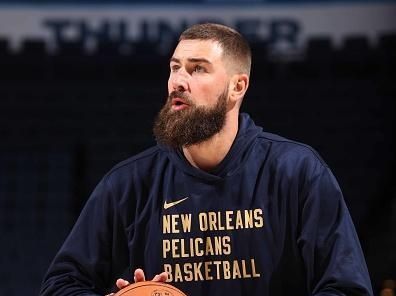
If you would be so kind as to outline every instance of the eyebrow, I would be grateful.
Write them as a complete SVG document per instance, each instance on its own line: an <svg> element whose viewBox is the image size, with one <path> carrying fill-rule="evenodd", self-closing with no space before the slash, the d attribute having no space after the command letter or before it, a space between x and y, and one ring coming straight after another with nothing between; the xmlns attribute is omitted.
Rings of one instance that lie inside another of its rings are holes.
<svg viewBox="0 0 396 296"><path fill-rule="evenodd" d="M213 64L210 61L204 58L189 58L187 59L189 62L198 63L202 63ZM170 60L170 62L173 62L180 63L180 60L178 58L172 57Z"/></svg>

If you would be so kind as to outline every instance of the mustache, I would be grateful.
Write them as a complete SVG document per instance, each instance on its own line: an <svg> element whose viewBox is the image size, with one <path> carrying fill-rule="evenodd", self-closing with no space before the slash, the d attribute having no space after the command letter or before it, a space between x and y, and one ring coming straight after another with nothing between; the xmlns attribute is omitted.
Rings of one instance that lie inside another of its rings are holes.
<svg viewBox="0 0 396 296"><path fill-rule="evenodd" d="M190 105L193 105L194 103L190 97L184 92L178 91L172 91L169 95L168 97L168 101L170 101L175 98L179 98L183 100L186 103Z"/></svg>

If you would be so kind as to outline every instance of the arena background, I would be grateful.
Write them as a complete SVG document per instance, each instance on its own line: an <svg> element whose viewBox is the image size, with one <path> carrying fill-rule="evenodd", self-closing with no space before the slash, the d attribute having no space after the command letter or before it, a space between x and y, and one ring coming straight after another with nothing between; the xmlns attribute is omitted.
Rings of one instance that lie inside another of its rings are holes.
<svg viewBox="0 0 396 296"><path fill-rule="evenodd" d="M38 293L41 280L50 262L69 231L93 188L107 171L118 162L154 144L151 128L154 117L165 100L169 57L174 48L178 34L189 25L197 22L216 21L235 27L249 39L254 55L251 85L242 108L266 130L313 146L331 167L342 188L363 247L376 295L390 295L396 276L396 194L395 172L396 27L396 1L340 1L266 0L92 1L65 1L0 1L0 295L33 295Z"/></svg>

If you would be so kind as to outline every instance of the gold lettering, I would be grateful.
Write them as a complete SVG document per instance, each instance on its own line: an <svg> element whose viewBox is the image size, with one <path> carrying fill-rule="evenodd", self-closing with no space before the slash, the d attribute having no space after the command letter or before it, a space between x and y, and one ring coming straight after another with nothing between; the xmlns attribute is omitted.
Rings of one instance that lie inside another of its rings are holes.
<svg viewBox="0 0 396 296"><path fill-rule="evenodd" d="M256 272L255 259L251 259L252 273L254 278L255 277L260 277L260 273L258 273Z"/></svg>
<svg viewBox="0 0 396 296"><path fill-rule="evenodd" d="M170 233L171 224L170 223L170 215L164 215L163 218L163 231L164 235L166 233Z"/></svg>
<svg viewBox="0 0 396 296"><path fill-rule="evenodd" d="M171 240L172 256L174 258L179 258L180 256L180 254L176 251L179 249L178 244L180 240L178 239L173 239Z"/></svg>
<svg viewBox="0 0 396 296"><path fill-rule="evenodd" d="M237 260L233 260L233 269L232 278L234 279L238 278L240 279L242 277L241 274L238 262Z"/></svg>
<svg viewBox="0 0 396 296"><path fill-rule="evenodd" d="M221 255L222 253L222 241L220 236L217 236L212 239L214 239L215 249L215 254L217 255ZM212 250L213 252L213 249Z"/></svg>
<svg viewBox="0 0 396 296"><path fill-rule="evenodd" d="M196 238L195 241L195 248L196 256L202 256L204 255L203 246L203 239L201 238Z"/></svg>
<svg viewBox="0 0 396 296"><path fill-rule="evenodd" d="M164 264L164 271L168 273L168 277L167 282L172 282L173 278L172 273L172 266L169 264Z"/></svg>
<svg viewBox="0 0 396 296"><path fill-rule="evenodd" d="M185 245L186 247L185 239L181 239L180 241L181 245L180 247L181 251L181 256L182 258L186 258L190 256L189 255L186 251L185 248L186 250Z"/></svg>
<svg viewBox="0 0 396 296"><path fill-rule="evenodd" d="M245 215L245 228L253 228L253 222L252 211L250 210L246 210L244 211Z"/></svg>
<svg viewBox="0 0 396 296"><path fill-rule="evenodd" d="M237 210L234 211L230 210L223 212L209 212L207 213L203 212L199 213L199 220L200 228L201 232L212 231L233 230L238 229L260 228L264 226L263 210L259 208L255 209ZM183 227L184 232L191 232L191 215L192 214L181 216ZM164 225L164 232L166 229Z"/></svg>
<svg viewBox="0 0 396 296"><path fill-rule="evenodd" d="M181 271L180 264L175 264L175 268L174 279L175 282L183 282L182 272Z"/></svg>
<svg viewBox="0 0 396 296"><path fill-rule="evenodd" d="M216 221L216 213L214 212L209 212L208 215L209 224L209 228L211 231L216 230L217 230Z"/></svg>
<svg viewBox="0 0 396 296"><path fill-rule="evenodd" d="M169 240L163 240L163 258L167 258L167 254L171 249L171 245Z"/></svg>
<svg viewBox="0 0 396 296"><path fill-rule="evenodd" d="M231 253L231 240L230 236L224 236L222 237L223 247L223 254L226 255L230 255Z"/></svg>
<svg viewBox="0 0 396 296"><path fill-rule="evenodd" d="M246 264L245 260L242 260L242 272L243 278L251 278L251 274L248 273L246 268Z"/></svg>
<svg viewBox="0 0 396 296"><path fill-rule="evenodd" d="M242 214L240 210L237 211L235 226L236 229L240 229L244 228L243 220L242 218Z"/></svg>
<svg viewBox="0 0 396 296"><path fill-rule="evenodd" d="M213 261L213 263L216 267L216 279L220 279L220 267L221 261Z"/></svg>
<svg viewBox="0 0 396 296"><path fill-rule="evenodd" d="M165 234L170 233L180 233L180 230L182 229L183 232L191 232L191 214L185 214L177 215L179 214L175 214L173 215L164 215L163 218L163 226L162 226L164 235ZM180 219L181 220L181 229L180 227Z"/></svg>
<svg viewBox="0 0 396 296"><path fill-rule="evenodd" d="M184 271L186 275L185 277L185 281L193 281L193 272L191 271L192 267L192 264L190 263L186 263L184 266Z"/></svg>
<svg viewBox="0 0 396 296"><path fill-rule="evenodd" d="M213 277L209 274L211 273L211 269L210 265L213 263L209 261L210 262L206 262L204 263L205 273L205 279L208 280L213 280Z"/></svg>
<svg viewBox="0 0 396 296"><path fill-rule="evenodd" d="M218 226L218 230L225 230L225 228L222 221L223 221L221 214L222 214L221 212L217 212L218 217L217 222Z"/></svg>
<svg viewBox="0 0 396 296"><path fill-rule="evenodd" d="M199 213L198 219L199 217L200 230L203 231L207 231L208 229L208 224L207 217L206 213Z"/></svg>
<svg viewBox="0 0 396 296"><path fill-rule="evenodd" d="M206 242L205 255L214 255L213 246L211 241L211 237L206 237Z"/></svg>
<svg viewBox="0 0 396 296"><path fill-rule="evenodd" d="M226 211L225 216L226 214L226 229L229 230L233 230L234 228L233 224L232 226L233 221L233 217L232 217L234 213L232 212L234 211Z"/></svg>
<svg viewBox="0 0 396 296"><path fill-rule="evenodd" d="M169 281L179 282L188 281L203 281L235 279L250 278L258 278L261 276L256 269L255 259L253 258L248 260L242 259L243 260L223 261L209 261L181 264L177 263L173 266L169 264L164 264L164 269L169 275Z"/></svg>
<svg viewBox="0 0 396 296"><path fill-rule="evenodd" d="M181 214L181 218L183 230L185 232L191 232L191 214Z"/></svg>
<svg viewBox="0 0 396 296"><path fill-rule="evenodd" d="M171 215L171 221L172 229L172 233L178 233L180 232L178 228L178 223L179 223L178 221L179 215Z"/></svg>
<svg viewBox="0 0 396 296"><path fill-rule="evenodd" d="M162 248L163 258L183 258L196 257L220 255L230 255L232 251L231 244L231 236L213 236L215 237L196 238L182 239L176 238L168 240L169 239L163 239L162 244Z"/></svg>
<svg viewBox="0 0 396 296"><path fill-rule="evenodd" d="M263 217L262 209L258 208L259 209L255 209L254 211L255 227L259 228L263 227L264 224Z"/></svg>
<svg viewBox="0 0 396 296"><path fill-rule="evenodd" d="M200 281L204 280L204 279L201 272L202 262L198 262L200 263L194 263L194 279L195 281L202 280Z"/></svg>
<svg viewBox="0 0 396 296"><path fill-rule="evenodd" d="M223 267L224 275L224 279L231 279L230 263L227 261L223 261Z"/></svg>
<svg viewBox="0 0 396 296"><path fill-rule="evenodd" d="M194 239L192 238L189 239L190 243L190 256L193 257L195 256L195 250Z"/></svg>

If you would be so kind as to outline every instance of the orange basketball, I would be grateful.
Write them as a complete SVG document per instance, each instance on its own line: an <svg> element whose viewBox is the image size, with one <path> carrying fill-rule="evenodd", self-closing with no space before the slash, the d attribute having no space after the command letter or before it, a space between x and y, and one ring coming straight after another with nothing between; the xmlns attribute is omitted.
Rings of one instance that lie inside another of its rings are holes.
<svg viewBox="0 0 396 296"><path fill-rule="evenodd" d="M188 296L180 290L173 286L165 283L159 282L147 281L143 281L145 282L140 282L129 285L117 292L114 296Z"/></svg>

